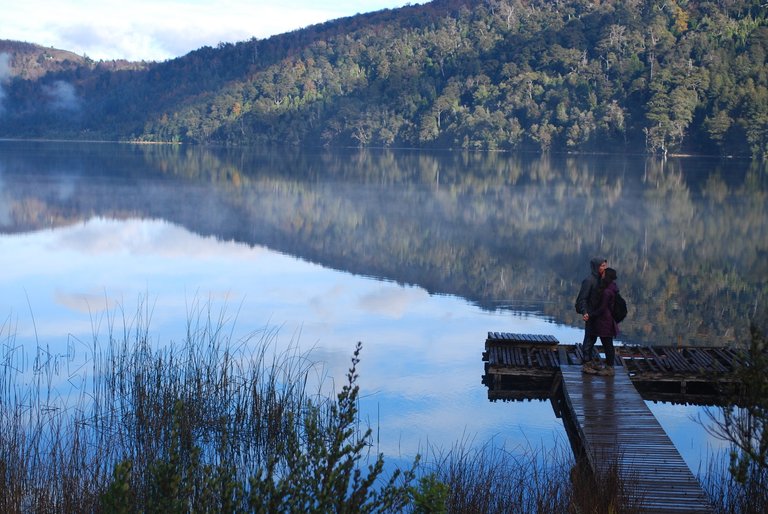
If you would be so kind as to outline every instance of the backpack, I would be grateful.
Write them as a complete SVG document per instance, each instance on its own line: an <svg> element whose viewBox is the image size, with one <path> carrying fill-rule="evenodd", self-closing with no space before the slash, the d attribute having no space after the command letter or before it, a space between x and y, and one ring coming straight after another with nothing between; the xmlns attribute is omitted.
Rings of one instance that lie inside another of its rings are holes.
<svg viewBox="0 0 768 514"><path fill-rule="evenodd" d="M628 311L627 304L624 298L617 292L615 295L613 305L611 311L612 316L615 321L619 323L625 319L627 315Z"/></svg>

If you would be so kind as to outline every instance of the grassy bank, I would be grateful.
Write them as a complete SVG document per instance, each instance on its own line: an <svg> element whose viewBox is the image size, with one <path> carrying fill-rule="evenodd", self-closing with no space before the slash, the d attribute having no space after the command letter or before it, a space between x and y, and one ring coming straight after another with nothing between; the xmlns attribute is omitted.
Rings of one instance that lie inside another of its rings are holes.
<svg viewBox="0 0 768 514"><path fill-rule="evenodd" d="M361 344L352 350L347 380L336 394L323 394L322 373L310 355L294 349L275 354L276 332L267 330L236 338L225 314L202 305L191 314L181 344L153 345L147 320L151 317L144 308L128 318L121 311L107 319L105 331L95 327L87 367L79 370L77 387L62 378L64 362L40 349L27 367L11 326L2 328L3 364L0 368L0 476L2 483L0 513L53 512L419 512L492 513L641 512L642 502L630 501L633 480L614 469L597 478L575 464L568 448L557 448L543 456L533 449L522 454L507 453L492 446L457 442L453 449L429 448L406 469L385 473L384 456L375 453L370 430L358 419L357 365L361 356ZM720 512L748 512L754 490L743 490L723 476L706 485L711 495L722 503Z"/></svg>

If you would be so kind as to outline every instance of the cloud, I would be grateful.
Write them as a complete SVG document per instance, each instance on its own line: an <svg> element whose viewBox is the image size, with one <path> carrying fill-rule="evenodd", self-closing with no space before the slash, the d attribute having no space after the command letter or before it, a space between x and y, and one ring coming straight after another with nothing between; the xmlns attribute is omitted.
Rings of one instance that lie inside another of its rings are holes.
<svg viewBox="0 0 768 514"><path fill-rule="evenodd" d="M4 88L4 86L8 81L10 77L10 58L9 54L5 53L0 53L0 114L2 114L4 110L4 106L3 104L6 94Z"/></svg>
<svg viewBox="0 0 768 514"><path fill-rule="evenodd" d="M49 98L51 107L56 110L67 111L78 111L80 108L80 100L77 96L73 85L67 82L59 80L50 85L45 85L43 91Z"/></svg>
<svg viewBox="0 0 768 514"><path fill-rule="evenodd" d="M93 314L108 311L113 309L119 304L114 298L110 298L103 292L73 293L59 290L54 290L54 299L57 304L63 306L72 311L87 314Z"/></svg>
<svg viewBox="0 0 768 514"><path fill-rule="evenodd" d="M365 311L394 318L400 318L407 312L411 305L425 301L430 296L427 292L421 289L415 288L403 288L391 286L392 287L384 287L360 297L360 306Z"/></svg>
<svg viewBox="0 0 768 514"><path fill-rule="evenodd" d="M81 225L73 226L68 229L56 231L56 238L51 243L51 251L76 251L91 255L112 255L123 252L134 257L148 255L170 258L181 256L193 256L197 258L217 258L223 255L240 259L253 259L266 254L264 249L234 242L222 242L213 237L201 237L190 232L185 228L166 221L137 219L117 220L102 218L92 218Z"/></svg>
<svg viewBox="0 0 768 514"><path fill-rule="evenodd" d="M97 60L126 59L134 61L147 60L160 61L184 55L203 46L215 46L221 42L233 43L287 32L333 19L405 4L406 2L383 0L338 1L318 3L313 0L291 0L279 4L262 0L223 0L216 2L205 2L198 0L137 0L133 2L118 2L114 0L39 0L35 2L13 2L0 0L0 9L3 13L3 37L68 50Z"/></svg>
<svg viewBox="0 0 768 514"><path fill-rule="evenodd" d="M10 76L10 55L6 53L0 53L0 83L5 83L9 80Z"/></svg>

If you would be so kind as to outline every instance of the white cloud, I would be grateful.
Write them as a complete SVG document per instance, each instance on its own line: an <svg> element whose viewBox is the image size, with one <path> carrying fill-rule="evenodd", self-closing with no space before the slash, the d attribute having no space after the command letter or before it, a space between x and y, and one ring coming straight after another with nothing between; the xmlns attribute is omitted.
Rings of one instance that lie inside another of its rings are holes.
<svg viewBox="0 0 768 514"><path fill-rule="evenodd" d="M5 96L4 85L8 80L10 75L9 56L7 53L0 53L0 114L2 114L4 108L3 103Z"/></svg>
<svg viewBox="0 0 768 514"><path fill-rule="evenodd" d="M0 53L0 84L8 81L10 74L10 69L9 62L10 56L6 53Z"/></svg>
<svg viewBox="0 0 768 514"><path fill-rule="evenodd" d="M111 298L102 291L98 292L94 291L82 293L75 293L58 290L54 290L54 298L56 303L72 311L87 314L104 312L116 308L118 302L113 298Z"/></svg>
<svg viewBox="0 0 768 514"><path fill-rule="evenodd" d="M183 55L202 46L215 46L220 42L239 42L255 37L260 38L305 27L309 25L358 13L402 6L408 2L397 0L362 0L358 2L318 2L307 0L294 0L278 4L261 0L188 1L176 0L138 0L131 2L108 0L44 0L20 3L15 0L0 0L0 9L3 13L2 38L29 42L71 51L96 59L163 60Z"/></svg>
<svg viewBox="0 0 768 514"><path fill-rule="evenodd" d="M413 305L425 301L429 298L429 294L421 288L407 288L391 285L393 286L385 286L375 291L363 295L360 299L360 306L365 311L397 319L402 317Z"/></svg>
<svg viewBox="0 0 768 514"><path fill-rule="evenodd" d="M93 218L81 224L56 232L57 237L51 237L49 244L51 252L69 251L93 255L122 254L136 257L149 255L166 257L191 256L201 259L220 257L223 248L228 258L241 258L252 259L264 254L263 249L233 242L221 242L212 237L201 237L191 233L184 228L166 221L134 219L120 221L101 218Z"/></svg>

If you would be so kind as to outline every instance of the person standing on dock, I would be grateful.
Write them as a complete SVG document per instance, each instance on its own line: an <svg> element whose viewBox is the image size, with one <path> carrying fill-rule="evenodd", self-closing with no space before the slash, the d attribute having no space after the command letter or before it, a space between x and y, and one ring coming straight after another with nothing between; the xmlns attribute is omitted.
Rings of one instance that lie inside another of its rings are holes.
<svg viewBox="0 0 768 514"><path fill-rule="evenodd" d="M594 346L598 337L596 333L594 320L590 318L589 310L598 307L600 299L598 292L602 277L607 267L607 260L602 258L593 258L590 262L591 273L582 282L575 304L576 311L581 314L585 323L585 329L583 341L583 356L582 369L585 373L596 374L599 368L599 359L595 359Z"/></svg>
<svg viewBox="0 0 768 514"><path fill-rule="evenodd" d="M616 283L617 273L615 269L611 268L605 268L598 291L599 301L597 307L588 312L589 317L594 323L594 327L595 335L599 337L604 349L606 359L605 366L598 369L597 374L609 376L614 376L615 350L613 344L613 339L619 334L618 325L613 316L613 309L616 296L618 293L618 287Z"/></svg>

